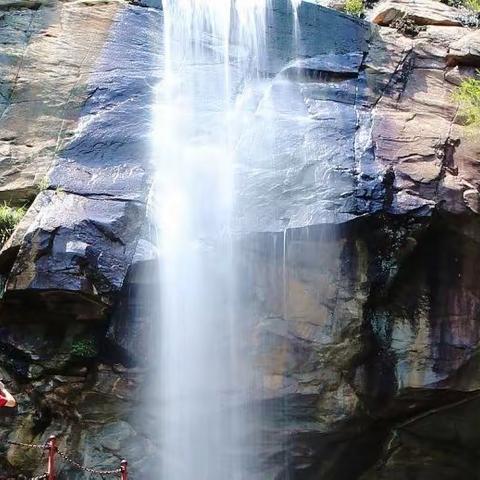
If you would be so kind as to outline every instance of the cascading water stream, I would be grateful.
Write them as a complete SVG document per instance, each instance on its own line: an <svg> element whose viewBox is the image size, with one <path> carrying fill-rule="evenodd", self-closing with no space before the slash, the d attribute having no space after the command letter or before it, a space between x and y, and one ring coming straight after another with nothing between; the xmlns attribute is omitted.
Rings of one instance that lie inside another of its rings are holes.
<svg viewBox="0 0 480 480"><path fill-rule="evenodd" d="M164 79L158 86L154 111L153 151L156 170L152 207L158 233L158 245L161 259L158 297L151 300L158 305L160 324L155 341L158 366L153 387L156 406L155 424L162 453L158 478L173 480L202 480L247 479L255 461L252 455L245 455L251 423L255 423L255 413L247 408L252 380L251 365L241 354L242 323L237 319L235 255L232 238L232 206L235 200L234 169L237 140L242 128L249 86L261 77L260 66L266 54L266 19L269 0L163 0L165 60Z"/></svg>
<svg viewBox="0 0 480 480"><path fill-rule="evenodd" d="M300 5L301 4L303 0L291 0L291 3L294 15L294 32L295 42L298 43L299 41L300 28L299 23L299 18L298 13Z"/></svg>

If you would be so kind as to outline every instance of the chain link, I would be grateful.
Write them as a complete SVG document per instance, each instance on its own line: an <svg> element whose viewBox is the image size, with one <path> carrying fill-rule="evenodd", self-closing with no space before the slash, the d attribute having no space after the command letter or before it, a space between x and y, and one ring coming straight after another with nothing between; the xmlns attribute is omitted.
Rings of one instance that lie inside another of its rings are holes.
<svg viewBox="0 0 480 480"><path fill-rule="evenodd" d="M24 448L38 449L45 450L49 448L48 444L42 444L44 445L39 444L21 443L23 442L10 441L6 440L8 441L5 443L15 446L26 447ZM38 476L32 477L28 480L43 480L47 479L48 475L47 473L44 473Z"/></svg>
<svg viewBox="0 0 480 480"><path fill-rule="evenodd" d="M48 477L48 473L43 473L43 474L33 477L27 479L27 478L25 475L21 474L17 477L15 478L26 480L46 480Z"/></svg>
<svg viewBox="0 0 480 480"><path fill-rule="evenodd" d="M101 476L106 475L115 475L121 473L123 469L119 468L110 470L99 470L83 466L71 458L61 451L56 448L56 452L63 460L72 465L79 470L89 473L99 475ZM50 448L48 444L32 444L13 441L7 441L8 444L21 447L37 449L46 450ZM46 479L48 475L46 473L39 476L31 478L30 480L42 480Z"/></svg>
<svg viewBox="0 0 480 480"><path fill-rule="evenodd" d="M48 475L49 474L45 473L39 476L33 477L29 480L43 480L47 479Z"/></svg>
<svg viewBox="0 0 480 480"><path fill-rule="evenodd" d="M13 441L7 441L6 443L10 444L11 445L24 447L28 448L39 449L44 450L49 448L48 444L42 444L44 445L38 444L32 444L19 442Z"/></svg>
<svg viewBox="0 0 480 480"><path fill-rule="evenodd" d="M76 468L82 471L98 475L115 475L121 473L123 469L119 468L110 470L98 470L91 468L83 466L74 460L69 457L64 453L58 450L56 453L68 463L72 465Z"/></svg>

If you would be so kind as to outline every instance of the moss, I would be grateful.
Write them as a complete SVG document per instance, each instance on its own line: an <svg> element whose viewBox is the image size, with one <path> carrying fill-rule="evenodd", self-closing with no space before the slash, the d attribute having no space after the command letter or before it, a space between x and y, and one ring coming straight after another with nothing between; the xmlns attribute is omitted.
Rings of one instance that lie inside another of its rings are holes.
<svg viewBox="0 0 480 480"><path fill-rule="evenodd" d="M15 228L26 213L26 207L17 207L11 206L4 202L3 205L0 205L0 243L5 243L11 235Z"/></svg>
<svg viewBox="0 0 480 480"><path fill-rule="evenodd" d="M346 0L344 11L348 14L354 16L360 17L364 14L365 6L363 0Z"/></svg>
<svg viewBox="0 0 480 480"><path fill-rule="evenodd" d="M72 343L71 350L71 354L76 357L85 358L93 358L97 356L98 352L98 348L97 343L95 339L91 337L87 337L85 338L80 338L76 340Z"/></svg>
<svg viewBox="0 0 480 480"><path fill-rule="evenodd" d="M480 79L476 78L470 78L463 81L454 93L454 98L459 104L459 114L464 118L466 125L473 127L473 128L480 127ZM480 76L480 71L477 72Z"/></svg>

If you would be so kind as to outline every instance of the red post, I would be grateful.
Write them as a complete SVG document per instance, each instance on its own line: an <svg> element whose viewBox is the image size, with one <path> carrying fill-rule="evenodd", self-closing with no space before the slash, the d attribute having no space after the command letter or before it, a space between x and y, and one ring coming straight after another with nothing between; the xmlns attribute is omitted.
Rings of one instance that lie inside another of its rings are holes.
<svg viewBox="0 0 480 480"><path fill-rule="evenodd" d="M128 464L127 460L122 460L121 465L121 480L128 480Z"/></svg>
<svg viewBox="0 0 480 480"><path fill-rule="evenodd" d="M48 445L49 452L48 456L47 475L47 479L50 480L55 480L55 454L57 449L56 444L56 439L55 435L51 435L49 438L47 445Z"/></svg>

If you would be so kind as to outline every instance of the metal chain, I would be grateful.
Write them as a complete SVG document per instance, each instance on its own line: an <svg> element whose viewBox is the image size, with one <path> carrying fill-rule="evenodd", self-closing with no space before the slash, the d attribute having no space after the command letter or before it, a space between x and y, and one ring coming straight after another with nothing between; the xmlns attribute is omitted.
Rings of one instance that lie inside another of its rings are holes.
<svg viewBox="0 0 480 480"><path fill-rule="evenodd" d="M48 444L41 445L39 444L32 444L13 441L8 441L7 439L7 444L29 448L45 450L49 448ZM48 475L47 473L44 473L38 476L32 477L28 480L43 480L47 479Z"/></svg>
<svg viewBox="0 0 480 480"><path fill-rule="evenodd" d="M121 473L123 469L119 468L110 470L98 470L84 466L72 459L62 452L57 449L56 453L68 463L72 465L76 468L82 471L102 476L103 475L115 475ZM50 448L48 444L32 444L13 441L7 441L7 443L11 445L37 449L46 450ZM46 473L39 476L31 478L30 480L42 480L46 479L48 475Z"/></svg>
<svg viewBox="0 0 480 480"><path fill-rule="evenodd" d="M29 448L39 449L44 450L49 448L48 444L42 444L44 445L36 444L32 444L19 442L13 441L7 441L6 443L10 444L11 445L24 447Z"/></svg>
<svg viewBox="0 0 480 480"><path fill-rule="evenodd" d="M32 480L44 480L48 478L48 473L43 473L43 474L33 477L27 479L27 477L26 476L22 474L18 475L17 479Z"/></svg>
<svg viewBox="0 0 480 480"><path fill-rule="evenodd" d="M47 479L48 475L49 474L45 473L39 476L33 477L29 480L42 480Z"/></svg>
<svg viewBox="0 0 480 480"><path fill-rule="evenodd" d="M118 474L122 472L121 468L110 470L98 470L91 468L83 466L69 457L64 453L58 450L56 453L68 463L69 463L78 469L85 472L94 474L99 475L114 475Z"/></svg>

